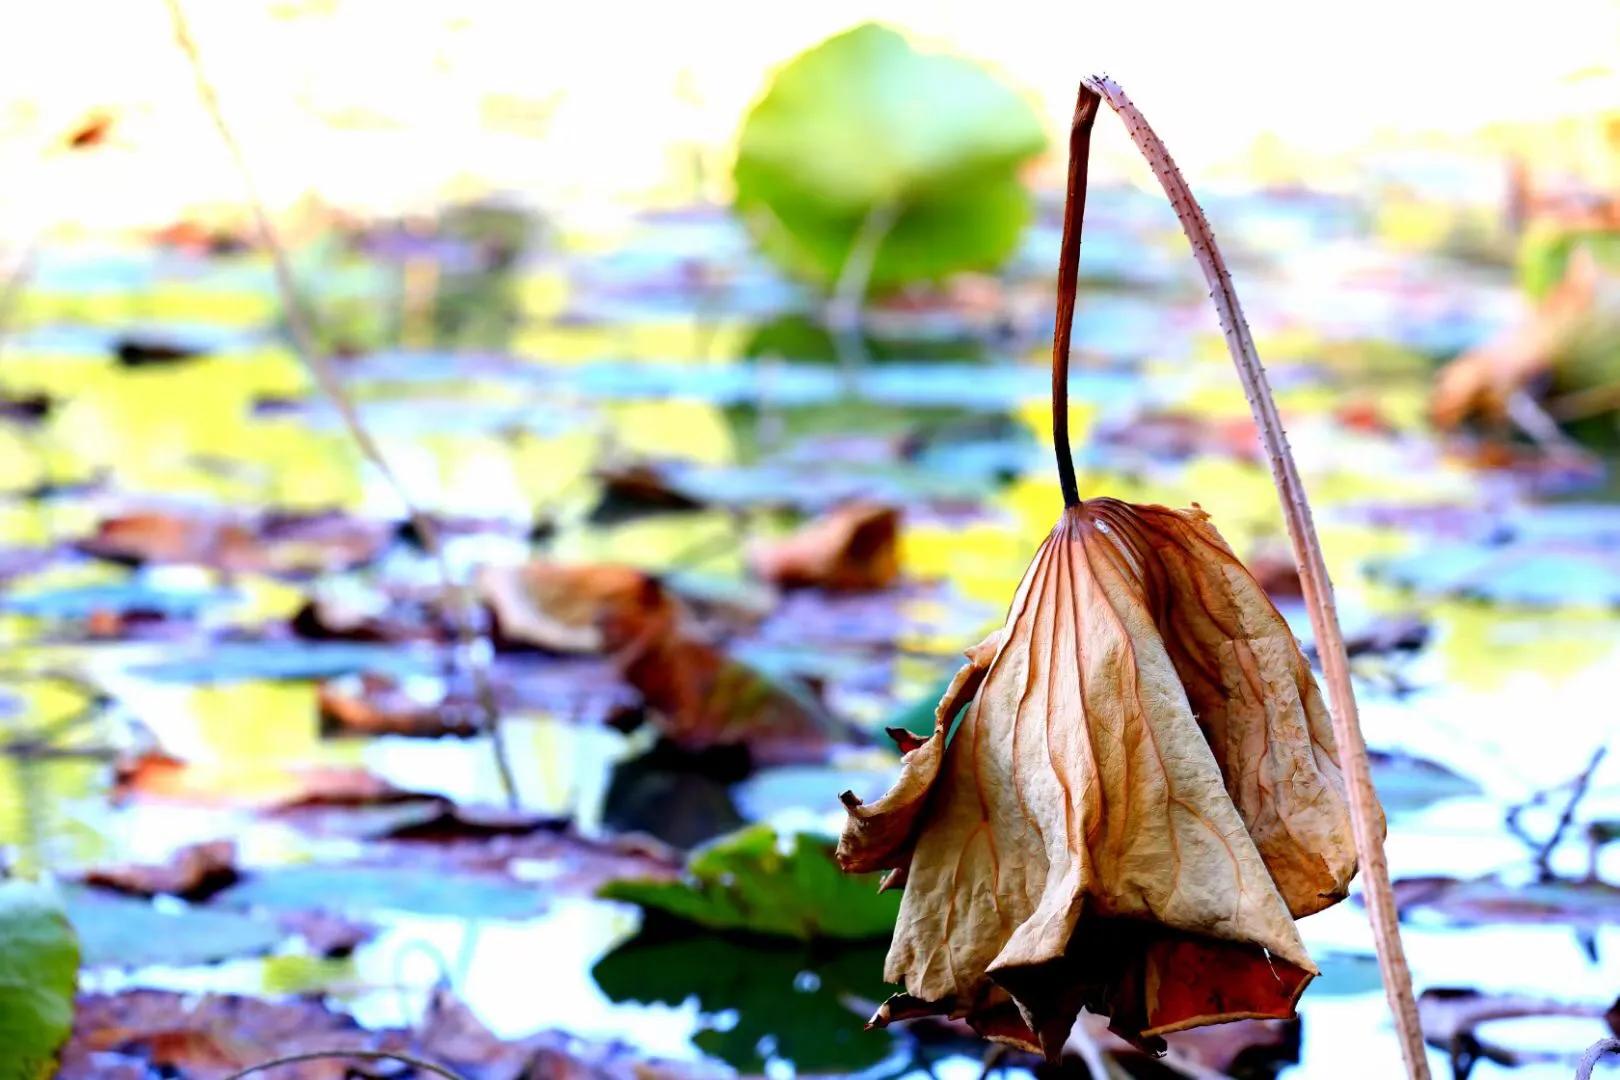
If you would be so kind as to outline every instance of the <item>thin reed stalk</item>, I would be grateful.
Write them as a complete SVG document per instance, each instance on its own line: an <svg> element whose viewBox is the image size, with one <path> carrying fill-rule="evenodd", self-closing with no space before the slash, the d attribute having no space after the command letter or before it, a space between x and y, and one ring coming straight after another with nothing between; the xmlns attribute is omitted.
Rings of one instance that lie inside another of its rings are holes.
<svg viewBox="0 0 1620 1080"><path fill-rule="evenodd" d="M488 646L479 630L471 591L457 582L448 561L437 524L420 509L364 422L354 401L331 362L320 349L313 330L313 320L297 286L286 248L263 200L241 144L227 120L179 0L166 0L176 39L191 65L199 96L239 174L260 239L271 258L275 281L281 298L294 350L339 414L345 429L403 506L421 544L437 567L448 612L455 625L460 661L471 680L493 750L497 772L509 805L518 806L517 788L500 730L500 717L484 654Z"/></svg>

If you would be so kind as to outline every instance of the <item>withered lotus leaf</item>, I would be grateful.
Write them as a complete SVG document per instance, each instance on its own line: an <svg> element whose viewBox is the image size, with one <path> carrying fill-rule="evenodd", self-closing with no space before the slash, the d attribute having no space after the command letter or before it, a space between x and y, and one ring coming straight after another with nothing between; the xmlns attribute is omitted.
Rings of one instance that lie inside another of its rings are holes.
<svg viewBox="0 0 1620 1080"><path fill-rule="evenodd" d="M964 1018L984 1035L1057 1056L1081 1007L1109 1016L1112 1030L1152 1050L1163 1033L1240 1018L1287 1017L1315 972L1293 920L1341 900L1356 867L1347 803L1325 705L1287 624L1199 509L1175 510L1099 498L1068 508L1026 572L1003 627L973 650L937 710L934 735L908 747L896 786L869 805L845 793L849 817L839 848L839 863L850 872L891 871L884 885L906 888L884 975L906 989L879 1008L873 1024L933 1013ZM954 735L951 721L969 701Z"/></svg>
<svg viewBox="0 0 1620 1080"><path fill-rule="evenodd" d="M752 551L750 562L763 579L787 588L810 587L849 592L879 590L895 585L900 573L898 550L900 515L894 508L876 503L856 502L837 507L790 536Z"/></svg>
<svg viewBox="0 0 1620 1080"><path fill-rule="evenodd" d="M478 589L492 613L502 639L559 653L609 653L648 633L651 626L661 629L676 618L676 603L657 579L635 568L613 564L566 565L540 560L521 565L484 567L478 576Z"/></svg>

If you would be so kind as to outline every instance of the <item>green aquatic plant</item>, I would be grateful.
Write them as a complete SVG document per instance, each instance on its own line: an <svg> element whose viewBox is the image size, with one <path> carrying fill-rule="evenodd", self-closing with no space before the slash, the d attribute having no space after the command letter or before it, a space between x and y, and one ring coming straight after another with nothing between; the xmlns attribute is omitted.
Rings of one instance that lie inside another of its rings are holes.
<svg viewBox="0 0 1620 1080"><path fill-rule="evenodd" d="M994 268L1011 255L1031 214L1031 198L1017 176L1021 166L1045 148L1046 140L1038 115L1022 97L979 65L960 57L919 51L896 30L867 23L832 38L793 59L779 73L745 120L734 170L736 209L767 253L792 272L831 289L853 262L873 289L938 278L957 271Z"/></svg>
<svg viewBox="0 0 1620 1080"><path fill-rule="evenodd" d="M79 964L79 947L73 931L52 891L28 882L14 880L0 883L0 1080L42 1080L55 1074L57 1053L70 1034L73 1017L73 1001Z"/></svg>

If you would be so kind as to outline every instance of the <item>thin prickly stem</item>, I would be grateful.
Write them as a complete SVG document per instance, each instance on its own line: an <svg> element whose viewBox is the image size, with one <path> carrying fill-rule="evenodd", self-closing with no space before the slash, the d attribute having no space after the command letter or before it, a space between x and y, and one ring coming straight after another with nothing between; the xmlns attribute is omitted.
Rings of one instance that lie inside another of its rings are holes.
<svg viewBox="0 0 1620 1080"><path fill-rule="evenodd" d="M1304 488L1264 371L1223 258L1208 223L1167 149L1120 87L1105 75L1083 79L1083 86L1100 96L1121 117L1130 135L1159 180L1180 221L1206 279L1228 347L1267 452L1290 538L1332 705L1333 726L1346 785L1365 895L1386 993L1395 1022L1409 1079L1428 1080L1430 1075L1385 858L1378 800L1372 781L1331 584Z"/></svg>

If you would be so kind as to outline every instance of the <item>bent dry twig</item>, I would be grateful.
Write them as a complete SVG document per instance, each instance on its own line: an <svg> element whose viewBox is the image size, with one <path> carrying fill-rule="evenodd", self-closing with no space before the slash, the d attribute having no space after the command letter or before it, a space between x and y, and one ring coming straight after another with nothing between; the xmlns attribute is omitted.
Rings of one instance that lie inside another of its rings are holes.
<svg viewBox="0 0 1620 1080"><path fill-rule="evenodd" d="M1303 484L1263 368L1223 258L1205 216L1162 141L1116 82L1104 75L1083 78L1083 87L1104 99L1119 116L1169 198L1207 282L1226 341L1269 458L1327 685L1340 766L1345 778L1364 891L1386 994L1393 1015L1409 1079L1428 1080L1430 1074L1385 858L1377 797L1372 780L1331 583Z"/></svg>
<svg viewBox="0 0 1620 1080"><path fill-rule="evenodd" d="M1579 806L1586 796L1594 773L1607 755L1608 747L1598 746L1581 772L1569 780L1537 792L1529 799L1510 808L1505 817L1505 824L1509 832L1530 848L1538 880L1545 882L1555 880L1557 876L1550 865L1553 856L1574 822ZM1527 811L1546 805L1557 792L1569 791L1568 798L1552 830L1544 840L1533 836L1524 825L1523 817Z"/></svg>
<svg viewBox="0 0 1620 1080"><path fill-rule="evenodd" d="M499 728L499 710L482 654L485 643L480 639L471 593L454 579L436 523L421 511L358 413L358 409L327 357L320 350L313 331L313 322L298 289L286 249L269 214L241 145L226 119L216 91L209 78L179 0L166 0L176 40L190 63L200 97L239 174L257 230L269 254L295 351L336 409L346 430L402 505L424 549L435 562L451 616L455 623L461 660L473 684L493 750L497 772L509 805L518 806L517 788Z"/></svg>
<svg viewBox="0 0 1620 1080"><path fill-rule="evenodd" d="M1589 1080L1598 1061L1608 1056L1620 1056L1620 1039L1606 1038L1595 1043L1583 1052L1577 1064L1575 1080Z"/></svg>
<svg viewBox="0 0 1620 1080"><path fill-rule="evenodd" d="M281 1066L317 1060L338 1060L345 1059L379 1061L391 1061L404 1064L414 1069L452 1080L466 1080L461 1075L432 1062L401 1053L363 1050L332 1050L299 1053L273 1059L252 1065L229 1075L225 1080L237 1080Z"/></svg>

